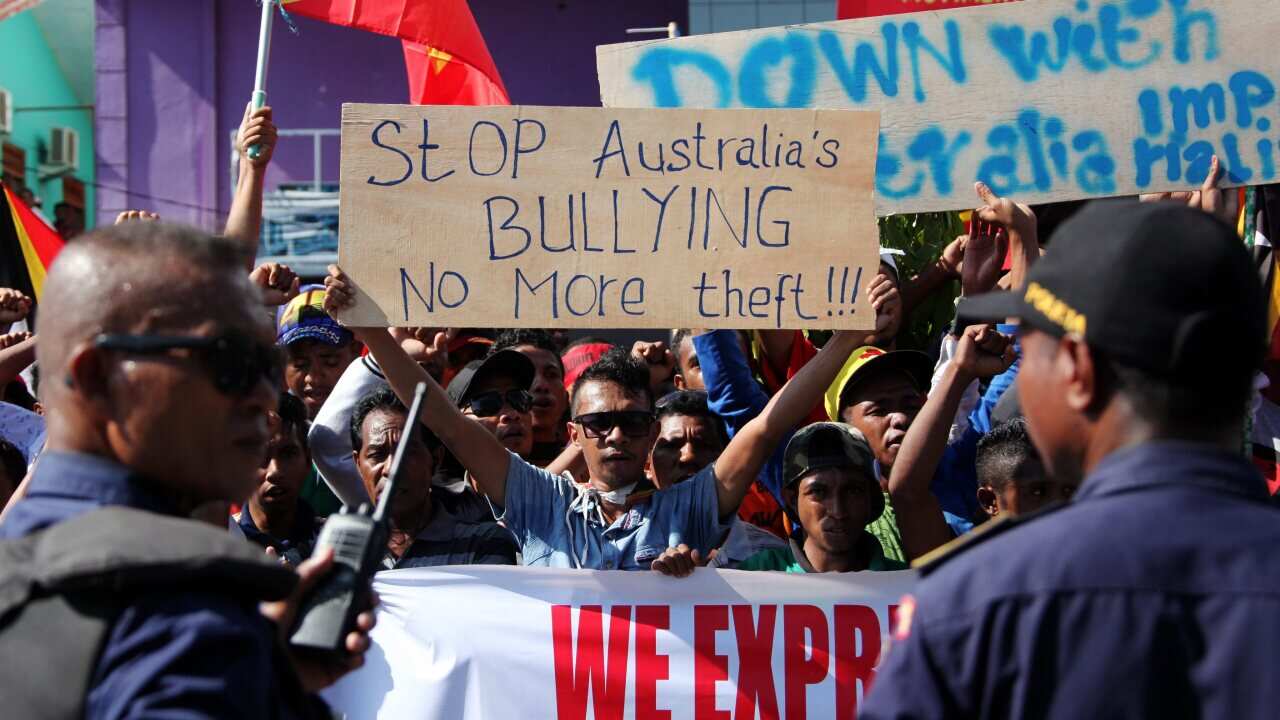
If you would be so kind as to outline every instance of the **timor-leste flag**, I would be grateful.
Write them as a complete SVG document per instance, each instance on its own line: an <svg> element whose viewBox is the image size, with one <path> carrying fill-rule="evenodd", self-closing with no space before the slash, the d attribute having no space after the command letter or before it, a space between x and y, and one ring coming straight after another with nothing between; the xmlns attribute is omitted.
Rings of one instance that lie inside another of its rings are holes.
<svg viewBox="0 0 1280 720"><path fill-rule="evenodd" d="M283 0L284 8L289 12L337 24L400 38L403 44L412 102L418 104L459 104L463 105L510 104L507 92L466 0Z"/></svg>
<svg viewBox="0 0 1280 720"><path fill-rule="evenodd" d="M63 241L56 231L17 198L8 186L0 185L0 286L19 290L39 303L47 270L63 246Z"/></svg>

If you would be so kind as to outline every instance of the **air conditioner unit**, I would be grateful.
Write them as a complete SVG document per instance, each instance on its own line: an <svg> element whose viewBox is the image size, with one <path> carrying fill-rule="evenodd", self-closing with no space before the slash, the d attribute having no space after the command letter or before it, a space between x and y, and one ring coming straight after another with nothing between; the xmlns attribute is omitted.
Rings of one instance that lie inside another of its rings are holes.
<svg viewBox="0 0 1280 720"><path fill-rule="evenodd" d="M57 168L63 168L74 170L78 168L78 161L79 141L78 134L74 129L59 127L53 127L51 131L48 159L48 164Z"/></svg>
<svg viewBox="0 0 1280 720"><path fill-rule="evenodd" d="M5 134L12 133L13 129L13 104L12 95L8 90L0 89L0 134Z"/></svg>

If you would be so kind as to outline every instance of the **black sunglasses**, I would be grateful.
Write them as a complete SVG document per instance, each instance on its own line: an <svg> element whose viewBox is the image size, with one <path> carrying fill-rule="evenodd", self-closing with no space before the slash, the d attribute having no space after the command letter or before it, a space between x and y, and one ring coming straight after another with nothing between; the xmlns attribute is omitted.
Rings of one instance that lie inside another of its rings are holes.
<svg viewBox="0 0 1280 720"><path fill-rule="evenodd" d="M611 433L614 428L620 429L625 436L633 438L642 437L648 434L654 421L654 416L652 412L644 411L614 411L583 414L574 418L573 422L581 426L586 437L594 439L604 437Z"/></svg>
<svg viewBox="0 0 1280 720"><path fill-rule="evenodd" d="M260 344L241 334L231 332L211 337L115 334L101 334L95 338L93 344L98 348L134 354L149 355L165 354L175 350L187 350L203 365L215 387L221 392L234 396L248 395L262 378L277 391L283 382L283 358L281 350L277 346Z"/></svg>
<svg viewBox="0 0 1280 720"><path fill-rule="evenodd" d="M533 401L533 397L528 391L520 390L495 391L480 392L468 399L467 405L477 417L493 417L500 413L504 405L508 405L519 413L526 413L530 411Z"/></svg>

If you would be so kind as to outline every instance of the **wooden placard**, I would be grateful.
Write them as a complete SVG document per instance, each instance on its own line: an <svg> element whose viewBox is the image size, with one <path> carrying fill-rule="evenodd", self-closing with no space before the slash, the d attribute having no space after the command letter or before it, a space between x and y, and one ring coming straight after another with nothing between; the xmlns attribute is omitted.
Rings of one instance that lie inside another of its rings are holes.
<svg viewBox="0 0 1280 720"><path fill-rule="evenodd" d="M828 110L714 111L497 106L469 107L347 104L343 107L340 262L357 288L357 303L346 320L354 325L625 328L727 327L736 328L872 328L875 319L864 295L878 268L878 236L872 204L878 113Z"/></svg>
<svg viewBox="0 0 1280 720"><path fill-rule="evenodd" d="M1250 0L1029 0L988 6L601 46L597 58L603 104L614 107L812 107L880 109L882 128L876 183L878 215L974 207L973 181L982 179L998 193L1035 203L1183 189L1200 185L1208 172L1212 155L1219 154L1226 171L1224 186L1277 182L1280 63L1274 50L1280 31L1280 14L1274 5Z"/></svg>

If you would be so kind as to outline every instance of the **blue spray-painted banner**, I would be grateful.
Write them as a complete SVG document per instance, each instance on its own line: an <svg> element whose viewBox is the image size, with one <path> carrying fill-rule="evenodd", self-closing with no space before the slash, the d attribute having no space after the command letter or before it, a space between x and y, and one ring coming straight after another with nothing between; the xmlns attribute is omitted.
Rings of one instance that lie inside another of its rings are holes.
<svg viewBox="0 0 1280 720"><path fill-rule="evenodd" d="M876 113L778 110L765 116L749 111L613 110L582 108L487 108L349 105L344 108L341 262L361 292L353 322L409 326L710 327L869 327L872 323L863 282L878 266L877 235L873 215L874 155L849 150L873 146L878 128Z"/></svg>
<svg viewBox="0 0 1280 720"><path fill-rule="evenodd" d="M1160 191L1198 185L1208 172L1210 157L1220 155L1229 185L1276 181L1280 110L1276 90L1280 75L1273 48L1280 31L1280 13L1254 0L1040 0L1032 2L605 46L597 50L603 104L618 107L806 107L880 109L882 114L876 181L878 214L965 208L974 204L972 181L983 180L997 192L1036 202Z"/></svg>

